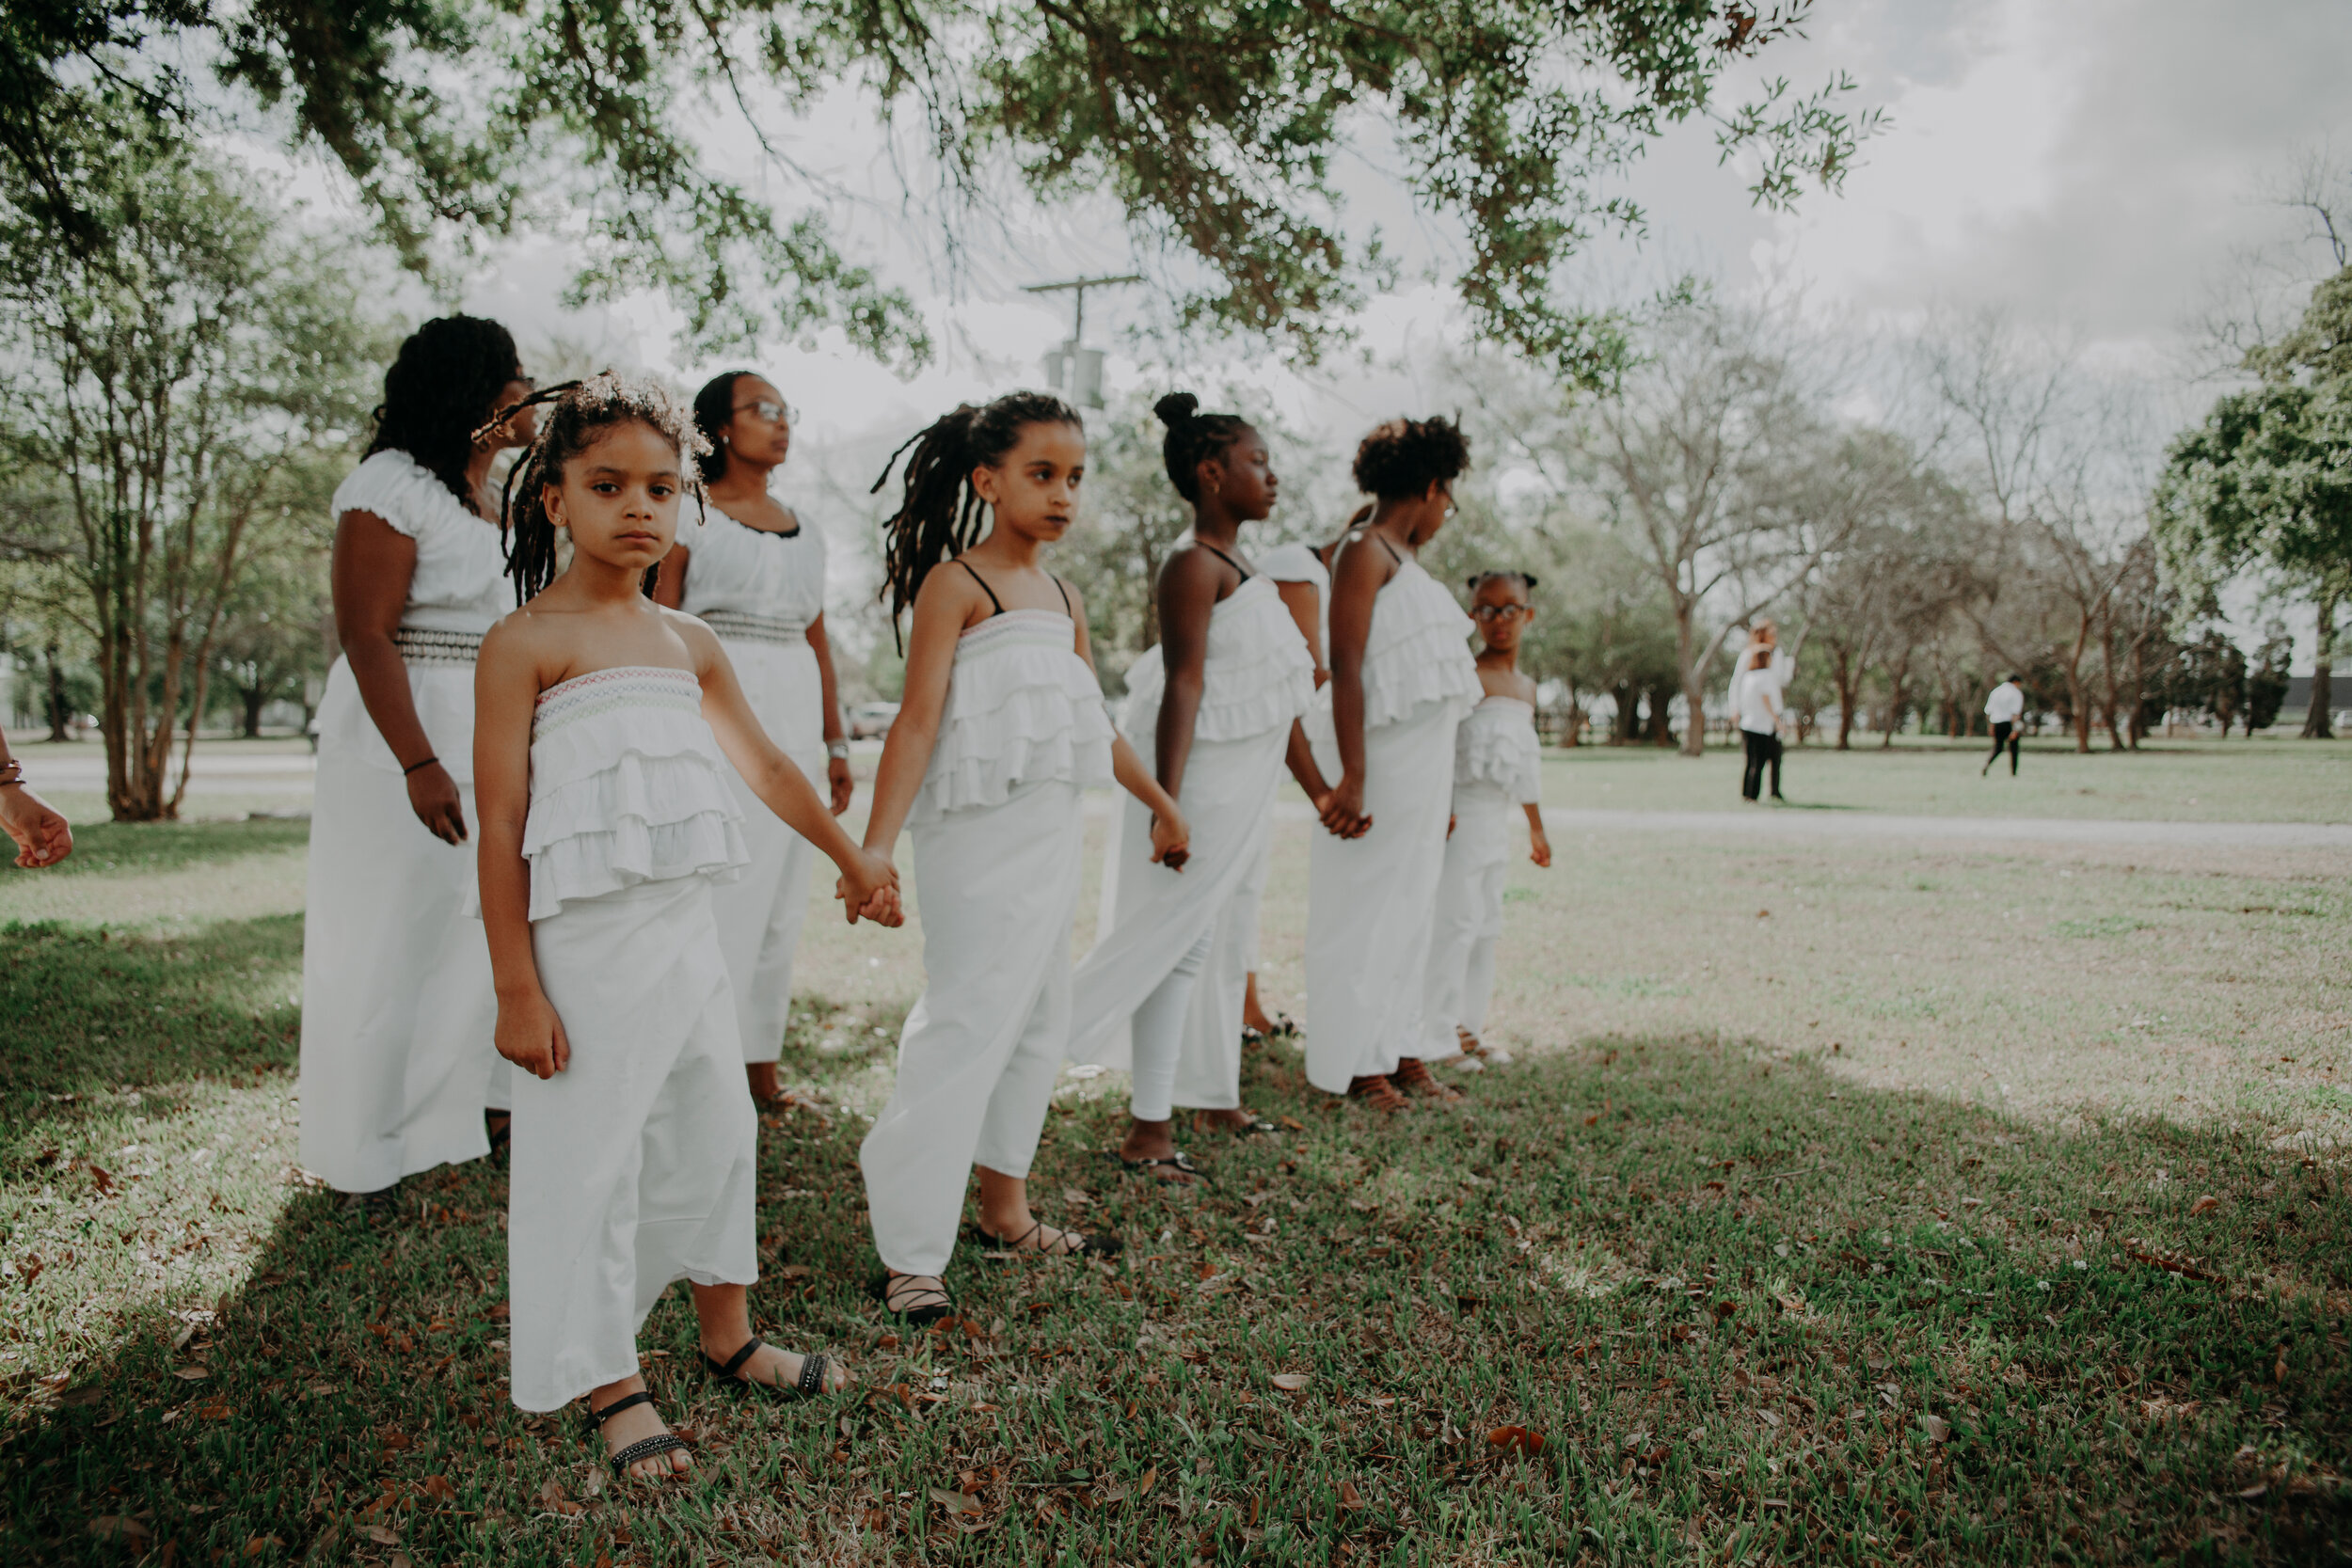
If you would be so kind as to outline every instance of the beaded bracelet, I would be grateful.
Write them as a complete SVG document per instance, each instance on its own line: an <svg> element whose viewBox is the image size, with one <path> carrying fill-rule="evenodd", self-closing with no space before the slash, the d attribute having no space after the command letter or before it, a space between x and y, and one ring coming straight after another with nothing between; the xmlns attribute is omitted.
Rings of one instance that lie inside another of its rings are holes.
<svg viewBox="0 0 2352 1568"><path fill-rule="evenodd" d="M23 766L20 760L11 758L4 763L0 763L0 787L22 784L23 781Z"/></svg>

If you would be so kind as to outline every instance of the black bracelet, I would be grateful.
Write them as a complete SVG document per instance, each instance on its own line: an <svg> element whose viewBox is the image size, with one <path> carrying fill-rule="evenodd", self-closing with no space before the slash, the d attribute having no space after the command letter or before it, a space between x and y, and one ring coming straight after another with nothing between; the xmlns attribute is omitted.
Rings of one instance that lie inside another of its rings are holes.
<svg viewBox="0 0 2352 1568"><path fill-rule="evenodd" d="M404 768L403 773L404 777L409 776L422 768L436 764L438 760L437 756L429 756Z"/></svg>

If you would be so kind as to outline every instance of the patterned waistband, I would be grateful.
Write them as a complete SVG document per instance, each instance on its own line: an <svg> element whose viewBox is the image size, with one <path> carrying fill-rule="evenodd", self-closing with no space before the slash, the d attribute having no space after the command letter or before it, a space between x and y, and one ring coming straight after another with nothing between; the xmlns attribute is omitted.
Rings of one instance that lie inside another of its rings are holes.
<svg viewBox="0 0 2352 1568"><path fill-rule="evenodd" d="M770 618L734 610L713 610L699 616L721 638L758 641L786 645L805 642L808 625Z"/></svg>
<svg viewBox="0 0 2352 1568"><path fill-rule="evenodd" d="M471 664L476 661L482 639L478 634L400 626L391 635L394 646L406 663L453 665Z"/></svg>

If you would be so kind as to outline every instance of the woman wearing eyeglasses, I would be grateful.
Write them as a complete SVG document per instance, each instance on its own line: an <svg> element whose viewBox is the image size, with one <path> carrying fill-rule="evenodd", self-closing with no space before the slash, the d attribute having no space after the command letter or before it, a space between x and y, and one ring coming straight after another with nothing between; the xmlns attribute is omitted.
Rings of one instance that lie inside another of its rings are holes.
<svg viewBox="0 0 2352 1568"><path fill-rule="evenodd" d="M694 401L695 421L712 449L700 462L710 515L691 546L677 544L660 566L655 598L703 619L721 639L754 712L777 744L809 778L826 777L835 816L850 805L852 784L823 611L827 557L822 537L769 493L773 475L788 457L794 414L771 383L751 372L730 372L708 381ZM778 1095L776 1066L787 1023L794 957L806 905L815 848L757 803L740 779L730 774L742 805L751 864L739 880L714 888L714 909L736 1002L751 1092L763 1101Z"/></svg>
<svg viewBox="0 0 2352 1568"><path fill-rule="evenodd" d="M385 1206L400 1180L437 1164L478 1158L506 1140L506 1066L494 1053L496 1001L482 927L465 913L477 871L471 836L475 659L484 633L516 604L503 562L492 467L500 452L531 441L537 420L513 336L497 322L457 314L426 322L402 344L387 373L370 451L334 493L331 594L342 655L329 672L320 707L306 904L300 1076L302 1164L333 1187Z"/></svg>

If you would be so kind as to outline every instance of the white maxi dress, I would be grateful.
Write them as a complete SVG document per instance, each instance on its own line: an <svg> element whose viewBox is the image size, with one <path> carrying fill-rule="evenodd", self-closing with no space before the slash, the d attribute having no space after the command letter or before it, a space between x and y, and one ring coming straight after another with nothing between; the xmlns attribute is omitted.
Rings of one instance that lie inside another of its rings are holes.
<svg viewBox="0 0 2352 1568"><path fill-rule="evenodd" d="M1509 696L1486 696L1458 729L1453 793L1454 830L1447 842L1438 887L1425 1006L1428 1036L1420 1053L1425 1059L1444 1059L1459 1054L1458 1028L1483 1036L1494 987L1495 956L1514 838L1510 819L1517 808L1541 801L1541 754L1532 705Z"/></svg>
<svg viewBox="0 0 2352 1568"><path fill-rule="evenodd" d="M704 1285L755 1283L756 1117L742 1069L732 991L713 912L712 888L738 876L748 860L741 816L691 671L619 666L558 684L537 699L531 746L531 797L522 851L530 862L532 951L543 986L570 1042L570 1066L548 1081L516 1072L508 1227L513 1401L525 1411L549 1411L639 1370L635 1335L662 1291L680 1277Z"/></svg>
<svg viewBox="0 0 2352 1568"><path fill-rule="evenodd" d="M342 1192L374 1192L433 1166L486 1155L484 1109L506 1106L508 1071L494 1049L496 1006L487 951L478 923L464 916L477 876L473 838L453 847L433 835L413 814L400 763L376 729L346 661L339 657L329 672L316 719L318 746L307 875L300 1069L301 1164ZM370 512L416 544L415 566L396 639L417 714L432 751L457 784L469 835L478 825L472 783L475 656L483 634L514 605L496 526L468 510L436 476L400 451L369 455L334 492L331 513Z"/></svg>
<svg viewBox="0 0 2352 1568"><path fill-rule="evenodd" d="M1361 837L1345 841L1319 829L1311 840L1309 927L1306 948L1306 1060L1309 1082L1329 1093L1345 1093L1355 1077L1390 1074L1425 1040L1424 988L1451 801L1457 727L1483 693L1467 640L1474 626L1453 597L1414 561L1404 560L1375 598L1363 660L1365 786L1362 804L1373 824ZM1319 766L1336 782L1340 769L1327 686L1311 715Z"/></svg>
<svg viewBox="0 0 2352 1568"><path fill-rule="evenodd" d="M821 681L808 629L825 607L826 554L821 534L804 523L789 534L754 530L712 507L706 526L692 541L681 609L704 620L721 639L754 713L771 739L823 793L826 759ZM737 997L744 1062L777 1061L787 1026L794 960L808 903L816 849L751 795L749 787L724 760L721 761L742 810L751 866L739 879L713 890L722 947Z"/></svg>
<svg viewBox="0 0 2352 1568"><path fill-rule="evenodd" d="M1178 801L1190 830L1189 856L1180 873L1151 863L1151 811L1122 791L1115 797L1096 943L1074 973L1071 1055L1120 1069L1136 1068L1132 1018L1206 937L1209 944L1186 1006L1174 1069L1173 1105L1223 1110L1239 1106L1240 1031L1246 978L1254 956L1256 873L1263 873L1271 811L1294 721L1306 712L1314 691L1308 647L1268 577L1254 574L1213 608L1208 626L1201 698ZM1141 756L1152 756L1167 679L1159 647L1141 655L1126 673L1130 693L1120 726Z"/></svg>
<svg viewBox="0 0 2352 1568"><path fill-rule="evenodd" d="M1329 573L1311 546L1295 540L1267 549L1253 559L1260 574L1276 583L1297 582L1316 587L1318 594L1319 642L1327 660L1329 641L1328 624L1330 587ZM1261 910L1263 895L1271 872L1272 835L1269 830L1264 849L1241 886L1233 941L1243 956L1245 976L1261 969Z"/></svg>
<svg viewBox="0 0 2352 1568"><path fill-rule="evenodd" d="M902 1028L895 1088L860 1148L877 1253L888 1268L916 1275L942 1274L951 1255L974 1164L1014 1177L1027 1176L1065 1051L1071 1013L1071 936L1080 888L1083 789L1111 783L1111 725L1092 669L1076 654L1074 620L1057 611L1004 610L961 634L934 752L909 819L927 987Z"/></svg>

